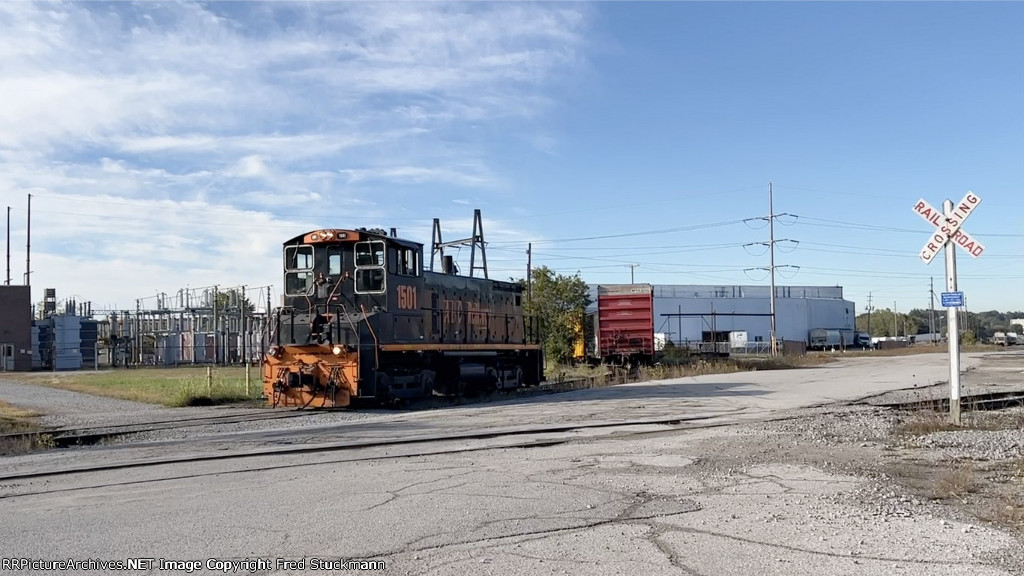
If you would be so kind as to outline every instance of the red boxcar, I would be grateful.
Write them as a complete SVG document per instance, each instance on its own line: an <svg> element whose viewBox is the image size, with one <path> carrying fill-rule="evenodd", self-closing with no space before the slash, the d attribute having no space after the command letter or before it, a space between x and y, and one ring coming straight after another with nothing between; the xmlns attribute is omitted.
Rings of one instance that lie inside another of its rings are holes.
<svg viewBox="0 0 1024 576"><path fill-rule="evenodd" d="M654 332L653 290L651 284L629 284L625 285L598 285L598 311L595 328L598 338L598 355L603 360L620 361L630 359L642 360L652 358L655 350Z"/></svg>

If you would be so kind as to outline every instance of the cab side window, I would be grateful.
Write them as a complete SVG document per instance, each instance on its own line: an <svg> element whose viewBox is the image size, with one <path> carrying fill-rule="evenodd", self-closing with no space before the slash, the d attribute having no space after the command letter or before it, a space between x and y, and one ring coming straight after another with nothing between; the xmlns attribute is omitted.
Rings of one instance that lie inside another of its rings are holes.
<svg viewBox="0 0 1024 576"><path fill-rule="evenodd" d="M412 276L419 276L418 250L410 248L399 247L397 250L397 262L396 273L401 275Z"/></svg>

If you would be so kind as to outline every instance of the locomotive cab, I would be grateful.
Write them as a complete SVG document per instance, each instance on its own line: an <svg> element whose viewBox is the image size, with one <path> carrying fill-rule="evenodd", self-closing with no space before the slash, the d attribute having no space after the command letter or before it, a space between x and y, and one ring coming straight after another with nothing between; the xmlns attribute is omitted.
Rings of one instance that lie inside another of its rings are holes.
<svg viewBox="0 0 1024 576"><path fill-rule="evenodd" d="M380 316L415 302L421 279L422 245L388 236L383 230L331 230L308 233L285 242L283 250L284 270L284 292L281 306L274 312L271 323L270 346L264 364L265 392L273 405L328 407L348 405L354 398L377 396L376 365L360 361L372 360L382 329ZM393 295L391 289L399 284L408 287Z"/></svg>

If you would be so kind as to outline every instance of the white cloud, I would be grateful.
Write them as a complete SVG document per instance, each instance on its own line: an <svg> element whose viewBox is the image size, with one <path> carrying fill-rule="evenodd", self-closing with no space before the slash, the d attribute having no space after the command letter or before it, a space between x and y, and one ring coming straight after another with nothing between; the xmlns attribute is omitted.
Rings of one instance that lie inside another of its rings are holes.
<svg viewBox="0 0 1024 576"><path fill-rule="evenodd" d="M38 3L4 2L0 8L0 192L4 203L23 207L25 193L33 193L33 253L35 285L63 288L96 300L126 301L157 289L169 290L186 284L277 281L279 242L317 225L368 225L401 218L422 219L408 230L424 229L413 239L429 240L429 216L404 201L412 190L432 199L439 193L484 196L502 188L504 176L494 169L486 143L461 139L465 127L513 122L520 132L556 105L549 89L582 63L588 10L583 4L457 3ZM341 217L341 223L306 220ZM498 227L494 234L516 234Z"/></svg>
<svg viewBox="0 0 1024 576"><path fill-rule="evenodd" d="M236 163L235 167L229 170L227 174L241 177L258 178L267 176L270 171L261 155L249 155L241 159Z"/></svg>
<svg viewBox="0 0 1024 576"><path fill-rule="evenodd" d="M168 291L190 285L235 284L275 284L279 275L281 243L286 239L317 226L313 220L282 220L262 211L243 210L202 201L134 200L102 195L87 197L46 195L33 197L32 261L33 285L39 287L58 287L85 295L102 304L124 303L149 294L155 288Z"/></svg>
<svg viewBox="0 0 1024 576"><path fill-rule="evenodd" d="M440 167L432 168L413 166L400 166L376 169L351 169L339 170L352 182L377 181L388 181L410 183L439 182L475 187L489 186L494 184L494 180L487 175L452 167Z"/></svg>

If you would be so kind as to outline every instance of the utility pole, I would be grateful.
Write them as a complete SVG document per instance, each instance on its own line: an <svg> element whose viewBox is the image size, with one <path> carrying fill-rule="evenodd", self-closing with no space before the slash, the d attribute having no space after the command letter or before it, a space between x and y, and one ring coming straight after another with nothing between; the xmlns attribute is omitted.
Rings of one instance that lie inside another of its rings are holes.
<svg viewBox="0 0 1024 576"><path fill-rule="evenodd" d="M776 214L774 211L773 188L772 182L769 182L769 213L768 217L752 218L747 220L767 220L769 224L769 230L770 238L768 242L752 243L744 245L760 244L768 247L770 255L770 265L766 268L752 268L744 271L759 269L768 271L770 276L770 315L771 328L770 343L772 356L777 356L779 350L777 332L775 271L779 268L791 266L775 266L775 245L780 242L791 241L787 239L781 240L774 239L774 223L776 218L790 214Z"/></svg>
<svg viewBox="0 0 1024 576"><path fill-rule="evenodd" d="M10 274L10 259L11 255L10 248L10 223L11 207L7 205L7 232L6 255L6 279L5 284L9 286L11 281Z"/></svg>
<svg viewBox="0 0 1024 576"><path fill-rule="evenodd" d="M897 305L896 301L894 300L893 312L894 320L893 318L894 328L894 337L899 337L897 318L898 318Z"/></svg>
<svg viewBox="0 0 1024 576"><path fill-rule="evenodd" d="M240 323L239 327L238 358L245 364L247 364L246 351L245 352L246 334L246 315L247 311L246 300L246 289L245 285L242 285L239 295L239 319Z"/></svg>
<svg viewBox="0 0 1024 576"><path fill-rule="evenodd" d="M219 325L218 318L218 286L214 284L212 295L213 328L214 348L214 355L213 364L216 365L219 363L220 351L218 340Z"/></svg>
<svg viewBox="0 0 1024 576"><path fill-rule="evenodd" d="M137 366L142 364L143 359L142 352L142 334L141 311L141 300L137 298L136 303L135 330L135 334L133 340L136 347L136 353L132 356L136 360Z"/></svg>
<svg viewBox="0 0 1024 576"><path fill-rule="evenodd" d="M776 357L778 352L777 341L776 300L775 271L774 250L775 246L774 231L774 224L775 216L773 204L773 193L772 182L769 182L769 209L770 255L770 309L771 319L770 337L771 355Z"/></svg>
<svg viewBox="0 0 1024 576"><path fill-rule="evenodd" d="M629 264L626 266L630 267L631 271L631 284L635 284L634 275L634 271L637 266L640 266L637 264Z"/></svg>
<svg viewBox="0 0 1024 576"><path fill-rule="evenodd" d="M30 276L31 272L30 267L30 241L31 219L31 194L28 194L28 212L27 219L26 242L26 270L24 282L26 286L30 285Z"/></svg>
<svg viewBox="0 0 1024 576"><path fill-rule="evenodd" d="M867 330L869 337L873 335L872 333L871 320L871 314L873 310L872 301L872 293L869 291L868 304L866 308L867 314Z"/></svg>
<svg viewBox="0 0 1024 576"><path fill-rule="evenodd" d="M532 243L528 243L527 254L527 269L526 273L527 283L527 306L532 312Z"/></svg>

